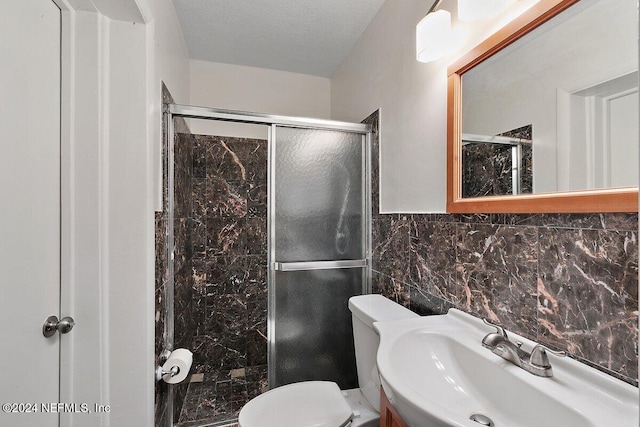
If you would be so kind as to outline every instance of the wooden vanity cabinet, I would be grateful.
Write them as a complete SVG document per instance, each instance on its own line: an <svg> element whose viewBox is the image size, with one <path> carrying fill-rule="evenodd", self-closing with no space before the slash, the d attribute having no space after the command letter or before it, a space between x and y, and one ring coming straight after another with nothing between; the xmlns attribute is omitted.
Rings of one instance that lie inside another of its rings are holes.
<svg viewBox="0 0 640 427"><path fill-rule="evenodd" d="M391 404L388 399L382 388L380 388L380 427L408 427L408 425L404 422L396 411Z"/></svg>

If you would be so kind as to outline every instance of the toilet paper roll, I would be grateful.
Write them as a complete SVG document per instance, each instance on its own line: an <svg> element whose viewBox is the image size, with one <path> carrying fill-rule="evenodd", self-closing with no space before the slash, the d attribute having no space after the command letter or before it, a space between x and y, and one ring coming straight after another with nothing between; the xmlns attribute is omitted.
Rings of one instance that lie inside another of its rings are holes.
<svg viewBox="0 0 640 427"><path fill-rule="evenodd" d="M181 348L172 351L167 360L162 367L163 371L167 372L171 371L172 368L177 367L179 371L176 375L166 374L161 378L167 383L171 384L175 384L180 382L187 378L192 364L193 356L189 350Z"/></svg>

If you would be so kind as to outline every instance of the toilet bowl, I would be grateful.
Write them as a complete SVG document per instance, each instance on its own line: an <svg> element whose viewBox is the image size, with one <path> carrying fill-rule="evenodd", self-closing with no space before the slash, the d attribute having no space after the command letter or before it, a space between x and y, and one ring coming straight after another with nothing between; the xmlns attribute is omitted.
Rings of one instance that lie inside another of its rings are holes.
<svg viewBox="0 0 640 427"><path fill-rule="evenodd" d="M350 298L349 307L352 314L354 342L359 388L341 391L336 383L325 381L306 381L277 387L256 397L246 404L240 412L238 420L240 427L370 427L377 426L379 422L379 397L380 381L376 365L376 355L379 342L379 337L373 329L373 322L396 320L417 317L416 314L380 295L363 295Z"/></svg>

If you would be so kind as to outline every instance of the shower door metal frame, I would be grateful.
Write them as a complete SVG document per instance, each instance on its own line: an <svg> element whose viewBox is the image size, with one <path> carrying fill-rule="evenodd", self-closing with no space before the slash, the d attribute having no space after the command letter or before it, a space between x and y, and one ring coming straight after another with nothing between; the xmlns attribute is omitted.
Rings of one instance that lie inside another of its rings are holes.
<svg viewBox="0 0 640 427"><path fill-rule="evenodd" d="M163 104L163 112L165 116L166 136L166 149L165 165L167 184L167 247L166 251L168 275L165 290L165 298L167 306L166 335L165 350L173 351L174 331L174 298L175 286L173 274L174 262L174 222L175 192L174 185L175 173L174 156L175 152L174 117L264 125L268 126L268 171L267 182L268 194L272 194L275 172L272 166L276 126L349 132L359 134L364 138L364 148L363 170L365 185L365 195L363 202L364 221L363 240L364 260L352 260L314 262L313 268L364 268L362 294L371 293L372 246L371 179L371 163L372 125L311 118L276 115L176 104ZM275 284L275 269L291 271L302 268L309 269L307 263L289 263L285 266L275 262L273 237L275 213L275 206L269 201L267 218L268 300L267 324L268 346L267 359L269 386L273 384L273 376L271 367L273 363L275 329L273 288ZM169 408L172 414L173 399L170 397Z"/></svg>

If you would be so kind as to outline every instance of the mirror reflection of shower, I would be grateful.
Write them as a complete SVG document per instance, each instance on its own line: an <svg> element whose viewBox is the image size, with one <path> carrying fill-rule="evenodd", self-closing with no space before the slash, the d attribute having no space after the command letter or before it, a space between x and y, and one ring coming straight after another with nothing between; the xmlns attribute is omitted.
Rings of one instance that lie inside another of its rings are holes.
<svg viewBox="0 0 640 427"><path fill-rule="evenodd" d="M533 192L533 152L532 125L528 125L495 136L468 134L462 134L462 157L463 161L462 180L462 198L504 195L529 194Z"/></svg>

